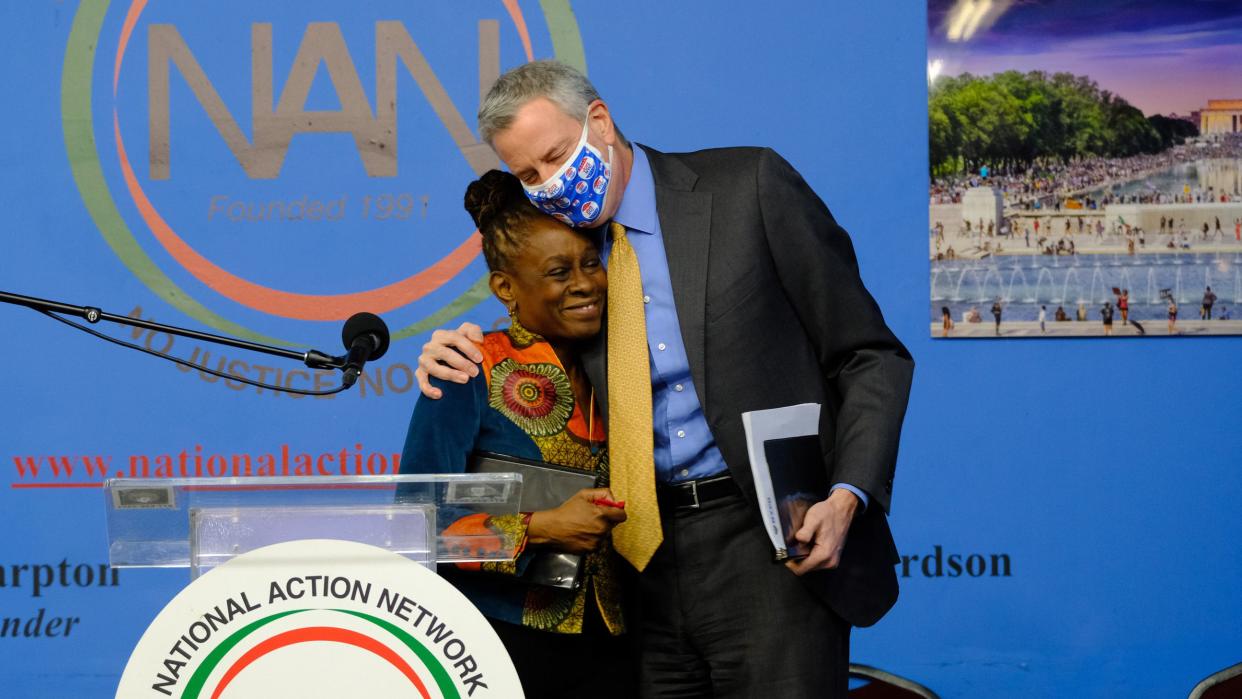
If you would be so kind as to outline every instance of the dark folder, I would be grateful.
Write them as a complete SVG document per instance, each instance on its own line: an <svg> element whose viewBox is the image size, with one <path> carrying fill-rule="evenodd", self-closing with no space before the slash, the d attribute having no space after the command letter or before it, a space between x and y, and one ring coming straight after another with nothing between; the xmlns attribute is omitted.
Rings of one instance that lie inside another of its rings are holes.
<svg viewBox="0 0 1242 699"><path fill-rule="evenodd" d="M475 452L468 463L467 471L474 473L518 473L522 475L522 492L518 509L523 512L533 512L558 507L579 490L596 487L596 474L548 463L488 452ZM575 589L581 585L582 555L541 551L536 553L520 579L528 583L569 589Z"/></svg>
<svg viewBox="0 0 1242 699"><path fill-rule="evenodd" d="M804 558L811 550L793 537L802 526L806 511L813 505L827 498L829 494L829 486L818 435L805 435L801 436L766 440L764 444L765 455L770 473L782 530L787 548L784 555L778 552L777 560Z"/></svg>

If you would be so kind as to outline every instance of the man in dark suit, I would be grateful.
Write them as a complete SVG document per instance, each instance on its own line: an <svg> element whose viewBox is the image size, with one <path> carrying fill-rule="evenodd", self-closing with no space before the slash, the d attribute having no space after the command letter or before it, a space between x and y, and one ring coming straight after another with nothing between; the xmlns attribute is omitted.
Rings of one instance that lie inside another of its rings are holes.
<svg viewBox="0 0 1242 699"><path fill-rule="evenodd" d="M480 108L480 131L541 207L580 227L610 231L598 239L605 256L630 245L638 263L652 386L653 455L659 510L654 554L636 563L642 694L653 697L758 696L802 697L846 695L849 627L874 624L896 602L895 549L887 524L896 452L914 364L861 282L850 239L798 173L771 149L734 148L673 155L630 145L613 123L607 106L583 76L560 64L539 61L502 75ZM778 567L759 516L741 417L743 412L810 402L821 403L822 465L833 484L829 498L812 506L797 537L813 547L806 559ZM453 331L436 331L420 358L419 378L425 395L437 397L425 375L461 381L473 372L480 332L472 323ZM540 196L573 182L575 162L606 162L598 207ZM607 401L610 341L601 337L583 357L607 416ZM618 308L610 288L610 316Z"/></svg>

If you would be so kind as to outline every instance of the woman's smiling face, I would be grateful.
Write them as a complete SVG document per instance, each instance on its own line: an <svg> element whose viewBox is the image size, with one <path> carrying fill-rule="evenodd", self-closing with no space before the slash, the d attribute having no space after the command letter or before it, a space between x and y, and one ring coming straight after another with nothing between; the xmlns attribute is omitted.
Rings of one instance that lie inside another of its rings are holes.
<svg viewBox="0 0 1242 699"><path fill-rule="evenodd" d="M491 279L491 288L498 298L510 308L516 305L518 320L523 326L551 341L577 341L590 338L599 333L606 296L607 280L597 248L588 237L550 218L538 220L521 238L521 244L510 254L506 270L494 272Z"/></svg>

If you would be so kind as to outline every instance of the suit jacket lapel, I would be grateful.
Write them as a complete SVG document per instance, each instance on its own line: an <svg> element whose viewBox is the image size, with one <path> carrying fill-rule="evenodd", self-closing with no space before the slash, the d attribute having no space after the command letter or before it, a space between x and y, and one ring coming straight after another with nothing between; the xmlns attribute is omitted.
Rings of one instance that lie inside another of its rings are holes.
<svg viewBox="0 0 1242 699"><path fill-rule="evenodd" d="M605 426L608 424L607 356L607 338L606 323L602 323L600 333L582 348L580 356L581 362L594 391L598 408Z"/></svg>
<svg viewBox="0 0 1242 699"><path fill-rule="evenodd" d="M705 320L712 197L710 193L692 191L698 176L678 158L664 154L642 145L650 163L655 184L657 209L667 258L676 309L694 383L700 403L707 406L705 371Z"/></svg>

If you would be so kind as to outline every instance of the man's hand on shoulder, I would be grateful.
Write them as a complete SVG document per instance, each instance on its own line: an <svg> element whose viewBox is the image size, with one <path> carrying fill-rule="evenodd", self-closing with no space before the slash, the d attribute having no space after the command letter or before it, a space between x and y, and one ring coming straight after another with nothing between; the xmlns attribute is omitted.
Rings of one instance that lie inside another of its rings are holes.
<svg viewBox="0 0 1242 699"><path fill-rule="evenodd" d="M422 395L436 400L442 397L442 392L430 384L430 376L452 382L463 384L478 374L483 357L478 347L483 341L483 333L479 325L465 321L455 330L437 329L424 345L418 360L416 375Z"/></svg>
<svg viewBox="0 0 1242 699"><path fill-rule="evenodd" d="M852 520L861 507L860 498L843 488L839 488L832 491L827 499L812 506L806 513L802 527L795 534L795 538L801 543L813 545L810 555L800 560L787 562L786 566L796 574L801 575L815 570L832 569L838 566Z"/></svg>

